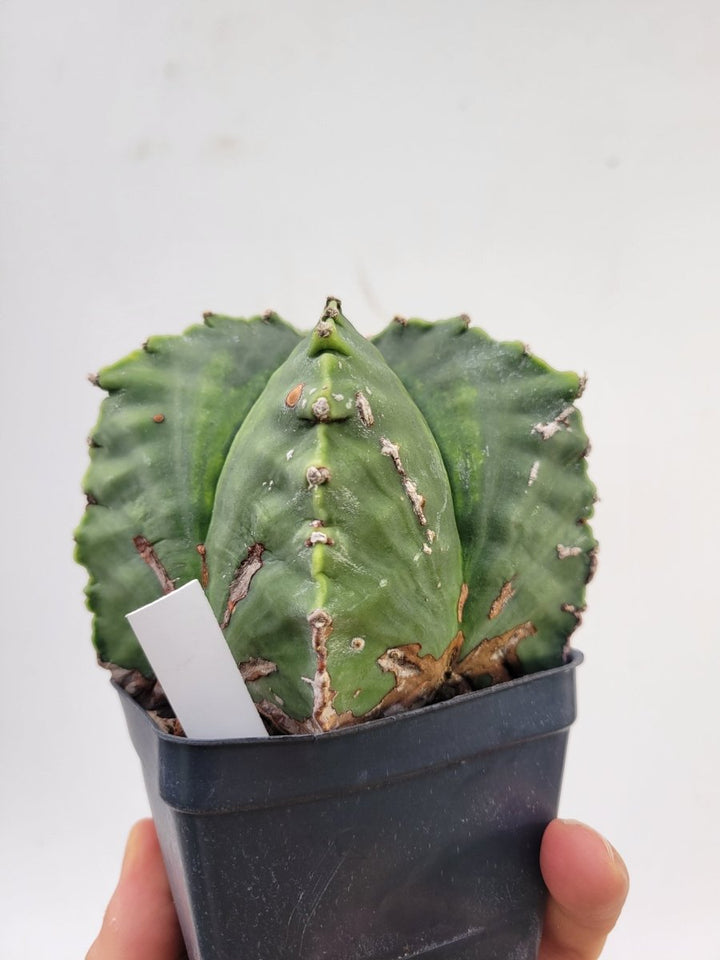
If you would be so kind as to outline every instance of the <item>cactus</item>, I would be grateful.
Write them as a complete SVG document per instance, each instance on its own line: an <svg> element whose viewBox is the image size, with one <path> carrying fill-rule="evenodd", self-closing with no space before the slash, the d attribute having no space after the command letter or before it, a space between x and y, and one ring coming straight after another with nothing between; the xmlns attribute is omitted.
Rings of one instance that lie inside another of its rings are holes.
<svg viewBox="0 0 720 960"><path fill-rule="evenodd" d="M498 343L460 318L438 323L398 319L369 343L343 317L340 301L331 297L314 329L304 338L272 313L245 321L211 314L179 337L153 337L138 351L93 378L108 393L90 443L91 464L85 479L88 506L77 533L76 557L89 571L88 597L98 657L148 707L163 703L150 668L124 614L195 578L200 580L259 710L274 730L287 733L324 731L403 710L564 662L569 636L579 621L596 549L589 525L595 491L586 474L586 438L574 403L584 384L575 374L555 372L517 343Z"/></svg>

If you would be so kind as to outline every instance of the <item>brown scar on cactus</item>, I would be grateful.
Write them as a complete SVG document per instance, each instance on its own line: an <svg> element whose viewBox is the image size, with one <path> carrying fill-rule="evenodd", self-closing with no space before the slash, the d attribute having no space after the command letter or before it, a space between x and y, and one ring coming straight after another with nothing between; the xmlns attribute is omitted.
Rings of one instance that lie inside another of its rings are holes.
<svg viewBox="0 0 720 960"><path fill-rule="evenodd" d="M454 665L465 638L460 630L440 657L436 658L430 654L420 655L421 643L412 643L389 649L377 659L377 663L384 671L392 673L395 678L395 685L382 700L377 709L378 715L385 716L404 709L425 704L433 700L440 687L453 677Z"/></svg>
<svg viewBox="0 0 720 960"><path fill-rule="evenodd" d="M514 577L503 584L500 591L492 603L488 613L488 619L492 620L498 617L503 611L508 603L515 594L514 583Z"/></svg>
<svg viewBox="0 0 720 960"><path fill-rule="evenodd" d="M271 675L277 671L277 664L263 658L255 657L242 662L237 665L243 678L247 682L252 682Z"/></svg>
<svg viewBox="0 0 720 960"><path fill-rule="evenodd" d="M327 664L328 649L327 642L333 631L333 619L326 610L319 608L310 613L307 618L311 631L311 639L316 658L316 671L313 678L303 678L311 687L313 694L313 707L309 725L311 732L327 732L340 726L356 722L350 713L338 714L333 705L336 694L333 690Z"/></svg>
<svg viewBox="0 0 720 960"><path fill-rule="evenodd" d="M485 676L493 683L504 682L522 674L522 667L517 655L517 648L520 641L536 634L538 630L530 620L509 629L501 634L483 641L457 665L456 672L471 683Z"/></svg>
<svg viewBox="0 0 720 960"><path fill-rule="evenodd" d="M257 702L256 706L259 712L271 725L274 730L282 734L297 735L318 733L310 719L302 720L297 720L291 717L283 710L281 706L265 698Z"/></svg>
<svg viewBox="0 0 720 960"><path fill-rule="evenodd" d="M380 440L381 452L385 456L390 457L400 478L413 510L421 526L427 526L427 520L424 513L425 499L418 491L416 485L409 477L402 463L399 453L399 446L383 436Z"/></svg>
<svg viewBox="0 0 720 960"><path fill-rule="evenodd" d="M205 590L209 583L209 572L207 560L207 552L204 544L200 543L195 547L201 559L201 585Z"/></svg>
<svg viewBox="0 0 720 960"><path fill-rule="evenodd" d="M567 603L563 603L561 606L561 610L566 613L569 613L573 615L578 626L582 621L582 616L585 610L585 607L579 607L573 604Z"/></svg>
<svg viewBox="0 0 720 960"><path fill-rule="evenodd" d="M157 578L165 595L175 590L175 583L159 558L152 544L143 535L138 535L133 538L133 543L141 558L153 572Z"/></svg>
<svg viewBox="0 0 720 960"><path fill-rule="evenodd" d="M332 702L334 698L327 666L327 642L332 632L333 626L333 620L326 610L316 609L308 615L307 620L311 630L313 648L315 652L317 665L314 678L306 680L311 685L313 693L313 707L312 716L321 729L331 729L337 725L337 716L332 706Z"/></svg>
<svg viewBox="0 0 720 960"><path fill-rule="evenodd" d="M262 556L265 548L262 543L254 543L249 548L246 556L240 564L231 583L225 611L220 625L224 630L228 626L237 605L241 601L248 595L251 583L255 575L263 566Z"/></svg>

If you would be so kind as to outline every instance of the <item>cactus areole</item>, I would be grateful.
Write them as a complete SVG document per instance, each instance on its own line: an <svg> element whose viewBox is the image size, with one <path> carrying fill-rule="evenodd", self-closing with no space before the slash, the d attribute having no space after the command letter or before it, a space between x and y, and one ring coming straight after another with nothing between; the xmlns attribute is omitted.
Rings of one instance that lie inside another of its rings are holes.
<svg viewBox="0 0 720 960"><path fill-rule="evenodd" d="M331 297L313 330L303 337L272 312L246 320L211 314L180 336L153 337L139 350L92 378L108 394L90 442L91 464L84 481L88 505L77 534L77 559L89 569L88 604L94 615L94 640L100 661L147 707L172 715L124 615L193 579L200 580L261 714L276 733L317 733L408 709L565 662L569 636L579 621L596 548L589 525L595 494L586 472L587 440L574 402L584 386L578 375L554 371L519 343L497 343L462 317L438 323L398 319L369 342L345 319L338 299Z"/></svg>

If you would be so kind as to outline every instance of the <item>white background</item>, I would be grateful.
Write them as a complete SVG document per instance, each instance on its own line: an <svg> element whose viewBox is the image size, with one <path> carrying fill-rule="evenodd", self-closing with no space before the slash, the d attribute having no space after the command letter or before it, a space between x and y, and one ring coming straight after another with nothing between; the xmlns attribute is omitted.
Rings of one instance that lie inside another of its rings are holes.
<svg viewBox="0 0 720 960"><path fill-rule="evenodd" d="M589 386L581 404L593 443L591 470L601 495L594 526L603 546L585 623L575 641L587 654L579 676L580 718L572 734L562 812L600 827L626 856L634 881L626 914L607 946L607 959L720 958L717 912L720 796L718 717L718 403L720 6L713 0L491 0L487 2L243 2L239 0L7 0L2 5L2 471L2 886L1 955L12 960L69 960L84 955L114 884L127 828L147 810L139 769L105 674L95 666L83 596L84 572L72 562L72 531L84 507L79 482L86 465L85 441L102 395L84 377L139 345L149 333L177 333L208 309L246 315L272 307L301 328L314 323L329 292L341 296L348 315L364 332L375 332L396 313L437 318L465 312L497 338L522 339L555 366L589 372Z"/></svg>

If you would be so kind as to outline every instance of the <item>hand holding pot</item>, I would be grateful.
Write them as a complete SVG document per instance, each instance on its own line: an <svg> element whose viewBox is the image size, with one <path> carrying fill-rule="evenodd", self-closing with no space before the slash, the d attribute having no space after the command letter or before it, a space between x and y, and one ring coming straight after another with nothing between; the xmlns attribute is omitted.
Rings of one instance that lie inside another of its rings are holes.
<svg viewBox="0 0 720 960"><path fill-rule="evenodd" d="M550 895L538 960L559 960L571 953L580 960L597 960L606 938L616 923L628 892L628 874L620 855L595 831L577 822L556 820L547 827L541 850L541 867ZM119 883L108 906L100 933L87 954L87 960L183 960L186 956L154 827L149 819L136 824L129 837Z"/></svg>

